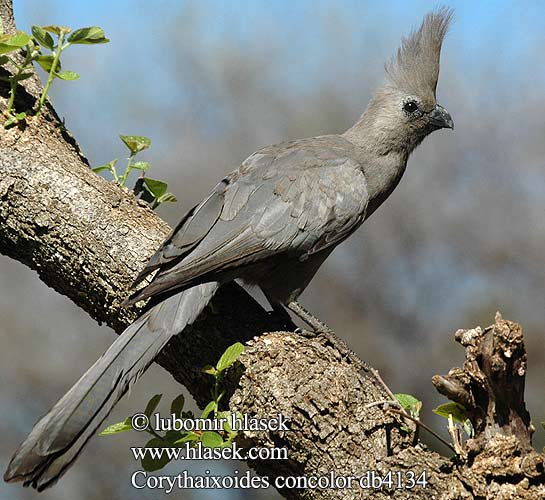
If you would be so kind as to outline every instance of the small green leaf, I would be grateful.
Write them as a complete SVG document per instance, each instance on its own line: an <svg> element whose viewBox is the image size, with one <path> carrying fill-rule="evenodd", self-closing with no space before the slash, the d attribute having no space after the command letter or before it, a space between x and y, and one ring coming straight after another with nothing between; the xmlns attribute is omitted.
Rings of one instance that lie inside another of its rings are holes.
<svg viewBox="0 0 545 500"><path fill-rule="evenodd" d="M404 409L408 409L420 402L418 399L413 396L409 394L397 393L399 394L394 394L394 395L396 399Z"/></svg>
<svg viewBox="0 0 545 500"><path fill-rule="evenodd" d="M92 168L92 170L96 173L107 170L113 173L115 172L115 166L118 160L114 159L106 164Z"/></svg>
<svg viewBox="0 0 545 500"><path fill-rule="evenodd" d="M7 128L12 125L16 124L25 119L27 115L26 112L20 112L9 117L3 124L5 128Z"/></svg>
<svg viewBox="0 0 545 500"><path fill-rule="evenodd" d="M149 138L142 136L131 136L119 135L120 138L129 149L133 155L144 150L149 148L151 145L151 141Z"/></svg>
<svg viewBox="0 0 545 500"><path fill-rule="evenodd" d="M131 169L135 169L140 170L145 172L146 171L150 168L150 164L149 162L139 161L140 162L136 162L131 165Z"/></svg>
<svg viewBox="0 0 545 500"><path fill-rule="evenodd" d="M48 73L50 72L54 61L54 57L50 55L40 55L35 58L35 60L42 68L42 69ZM59 59L56 66L55 72L57 72L61 70L61 64Z"/></svg>
<svg viewBox="0 0 545 500"><path fill-rule="evenodd" d="M210 375L215 376L217 372L216 368L210 365L206 365L206 366L202 368L202 372Z"/></svg>
<svg viewBox="0 0 545 500"><path fill-rule="evenodd" d="M43 26L42 29L49 32L59 35L62 33L66 34L71 32L71 29L65 26L55 25L49 25L47 26Z"/></svg>
<svg viewBox="0 0 545 500"><path fill-rule="evenodd" d="M413 396L409 394L398 393L394 395L396 399L402 407L404 409L410 412L411 416L418 419L422 406L422 402Z"/></svg>
<svg viewBox="0 0 545 500"><path fill-rule="evenodd" d="M545 421L541 421L541 424L544 430L545 430Z"/></svg>
<svg viewBox="0 0 545 500"><path fill-rule="evenodd" d="M169 192L164 194L157 199L158 203L171 202L177 202L177 199L174 194L173 194Z"/></svg>
<svg viewBox="0 0 545 500"><path fill-rule="evenodd" d="M216 401L212 401L210 402L209 402L202 412L201 417L202 418L207 418L211 412L216 411L217 409L217 405Z"/></svg>
<svg viewBox="0 0 545 500"><path fill-rule="evenodd" d="M185 399L183 394L181 394L175 398L171 403L170 412L171 414L175 414L176 416L180 416L182 412L185 403Z"/></svg>
<svg viewBox="0 0 545 500"><path fill-rule="evenodd" d="M186 442L193 441L199 441L201 436L191 431L184 436L178 440L173 443L176 444L182 444Z"/></svg>
<svg viewBox="0 0 545 500"><path fill-rule="evenodd" d="M144 414L149 418L157 407L162 397L162 394L156 394L149 400L144 411Z"/></svg>
<svg viewBox="0 0 545 500"><path fill-rule="evenodd" d="M76 80L80 78L79 74L72 71L62 71L64 72L56 73L55 76L63 80L67 80L69 81Z"/></svg>
<svg viewBox="0 0 545 500"><path fill-rule="evenodd" d="M110 435L132 430L131 417L127 417L123 422L119 422L111 425L107 427L98 434L100 435Z"/></svg>
<svg viewBox="0 0 545 500"><path fill-rule="evenodd" d="M216 417L219 419L224 419L229 420L231 416L231 413L228 411L219 411L221 412L217 412Z"/></svg>
<svg viewBox="0 0 545 500"><path fill-rule="evenodd" d="M110 40L106 38L103 30L99 27L94 26L92 27L87 27L78 29L71 33L71 34L68 38L68 42L72 44L93 44L106 43Z"/></svg>
<svg viewBox="0 0 545 500"><path fill-rule="evenodd" d="M469 418L470 414L466 409L466 408L459 404L454 402L450 402L439 406L431 411L438 415L448 419L449 415L450 414L454 420L462 424Z"/></svg>
<svg viewBox="0 0 545 500"><path fill-rule="evenodd" d="M5 121L3 125L4 125L5 129L6 128L12 125L17 123L17 120L15 116L11 116Z"/></svg>
<svg viewBox="0 0 545 500"><path fill-rule="evenodd" d="M239 342L237 342L226 349L216 364L216 368L218 372L222 372L233 364L239 357L244 351L244 345Z"/></svg>
<svg viewBox="0 0 545 500"><path fill-rule="evenodd" d="M0 35L0 54L8 53L19 49L23 47L29 43L31 39L30 36L23 32L19 31L14 35Z"/></svg>
<svg viewBox="0 0 545 500"><path fill-rule="evenodd" d="M1 56L0 57L0 65L3 65L7 63L8 61L9 63L9 58L7 56L3 55Z"/></svg>
<svg viewBox="0 0 545 500"><path fill-rule="evenodd" d="M206 431L202 433L201 440L202 444L206 447L211 448L221 447L223 443L223 439L218 433L211 431Z"/></svg>
<svg viewBox="0 0 545 500"><path fill-rule="evenodd" d="M165 182L147 177L146 176L143 180L145 188L155 199L158 199L165 194L168 186Z"/></svg>
<svg viewBox="0 0 545 500"><path fill-rule="evenodd" d="M44 47L53 50L54 46L54 41L51 35L45 30L39 26L32 26L32 34L38 43Z"/></svg>
<svg viewBox="0 0 545 500"><path fill-rule="evenodd" d="M144 470L148 472L152 472L161 469L168 464L170 460L167 453L163 453L159 459L152 458L150 454L146 453L145 457L141 461L142 466ZM153 438L145 444L145 448L164 448L171 447L170 443L161 439L157 438Z"/></svg>
<svg viewBox="0 0 545 500"><path fill-rule="evenodd" d="M224 448L228 448L232 447L233 443L233 439L231 438L226 439L228 440L223 441L221 447Z"/></svg>

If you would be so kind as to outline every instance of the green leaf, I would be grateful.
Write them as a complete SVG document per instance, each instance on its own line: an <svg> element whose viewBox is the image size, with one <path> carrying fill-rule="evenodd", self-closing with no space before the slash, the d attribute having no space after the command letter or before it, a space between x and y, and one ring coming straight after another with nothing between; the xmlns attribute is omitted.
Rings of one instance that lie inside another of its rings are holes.
<svg viewBox="0 0 545 500"><path fill-rule="evenodd" d="M106 43L110 40L106 38L103 30L99 27L94 26L92 27L87 27L78 29L71 33L71 34L68 38L68 42L72 44L93 44Z"/></svg>
<svg viewBox="0 0 545 500"><path fill-rule="evenodd" d="M21 112L16 114L9 117L3 124L5 128L7 128L12 125L16 124L25 119L27 115L26 112Z"/></svg>
<svg viewBox="0 0 545 500"><path fill-rule="evenodd" d="M545 421L541 421L541 424L544 430L545 430Z"/></svg>
<svg viewBox="0 0 545 500"><path fill-rule="evenodd" d="M149 400L144 411L144 414L149 418L157 407L162 397L162 394L156 394Z"/></svg>
<svg viewBox="0 0 545 500"><path fill-rule="evenodd" d="M35 58L35 60L42 68L42 69L48 73L50 72L54 61L54 57L50 55L40 55ZM61 64L59 59L56 66L55 71L56 72L57 72L61 70Z"/></svg>
<svg viewBox="0 0 545 500"><path fill-rule="evenodd" d="M217 409L217 405L216 401L212 401L210 402L209 402L202 412L201 417L202 418L207 418L211 412L216 411Z"/></svg>
<svg viewBox="0 0 545 500"><path fill-rule="evenodd" d="M127 431L132 430L131 417L127 417L123 422L119 422L111 425L107 427L98 434L102 436L115 434Z"/></svg>
<svg viewBox="0 0 545 500"><path fill-rule="evenodd" d="M170 460L167 454L165 453L162 454L161 458L157 459L152 458L148 452L145 456L141 461L142 466L144 470L148 472L152 472L161 469L168 464ZM171 447L170 443L158 438L153 438L145 444L145 448L162 448Z"/></svg>
<svg viewBox="0 0 545 500"><path fill-rule="evenodd" d="M54 46L54 41L52 36L45 30L39 26L32 26L31 32L34 37L43 47L53 50Z"/></svg>
<svg viewBox="0 0 545 500"><path fill-rule="evenodd" d="M221 412L217 412L216 417L219 419L224 419L229 420L231 416L231 412L227 411L219 411Z"/></svg>
<svg viewBox="0 0 545 500"><path fill-rule="evenodd" d="M8 53L19 49L23 47L29 43L31 39L30 36L23 32L19 31L14 35L0 35L0 54Z"/></svg>
<svg viewBox="0 0 545 500"><path fill-rule="evenodd" d="M63 80L70 80L68 81L76 80L80 78L80 75L72 71L62 71L64 72L56 73L55 76Z"/></svg>
<svg viewBox="0 0 545 500"><path fill-rule="evenodd" d="M145 177L143 180L145 189L155 198L158 199L165 194L168 186L165 182L158 180Z"/></svg>
<svg viewBox="0 0 545 500"><path fill-rule="evenodd" d="M135 169L140 170L145 172L146 171L150 168L150 164L149 162L139 161L140 162L136 162L131 165L131 169Z"/></svg>
<svg viewBox="0 0 545 500"><path fill-rule="evenodd" d="M171 202L177 202L177 199L173 193L168 192L158 198L158 203Z"/></svg>
<svg viewBox="0 0 545 500"><path fill-rule="evenodd" d="M175 414L176 416L180 416L182 412L185 403L185 399L183 394L181 394L175 398L171 403L170 412L171 414Z"/></svg>
<svg viewBox="0 0 545 500"><path fill-rule="evenodd" d="M223 443L223 439L218 433L211 431L206 431L202 433L201 440L202 444L206 447L211 448L221 447Z"/></svg>
<svg viewBox="0 0 545 500"><path fill-rule="evenodd" d="M3 124L5 128L9 127L9 126L14 124L17 123L17 120L15 116L11 116Z"/></svg>
<svg viewBox="0 0 545 500"><path fill-rule="evenodd" d="M397 393L399 394L394 394L394 395L396 399L404 409L409 409L415 405L420 402L418 399L413 396L409 394Z"/></svg>
<svg viewBox="0 0 545 500"><path fill-rule="evenodd" d="M92 170L96 173L107 170L111 172L115 172L115 166L118 160L114 159L106 164L96 167L92 168Z"/></svg>
<svg viewBox="0 0 545 500"><path fill-rule="evenodd" d="M149 148L151 145L151 141L149 138L142 136L136 136L130 135L132 136L119 135L120 138L129 149L133 155L144 150Z"/></svg>
<svg viewBox="0 0 545 500"><path fill-rule="evenodd" d="M7 56L3 55L1 56L0 57L0 65L3 65L7 63L8 61L9 63L9 58Z"/></svg>
<svg viewBox="0 0 545 500"><path fill-rule="evenodd" d="M466 408L459 404L454 402L448 402L432 410L436 414L443 417L448 419L449 415L452 415L453 420L458 422L462 424L469 418L470 414L466 409Z"/></svg>
<svg viewBox="0 0 545 500"><path fill-rule="evenodd" d="M237 342L226 349L216 364L216 368L218 372L222 372L233 364L239 357L244 351L244 345L239 342Z"/></svg>
<svg viewBox="0 0 545 500"><path fill-rule="evenodd" d="M409 394L398 393L394 395L396 399L402 407L404 409L409 411L414 418L418 418L420 411L422 407L422 402L413 396Z"/></svg>
<svg viewBox="0 0 545 500"><path fill-rule="evenodd" d="M216 368L210 365L206 365L206 366L202 368L202 372L210 375L214 376L218 373L217 372Z"/></svg>
<svg viewBox="0 0 545 500"><path fill-rule="evenodd" d="M53 25L49 25L47 26L43 26L42 29L49 32L59 35L62 33L66 34L71 32L71 28L65 27L67 26Z"/></svg>
<svg viewBox="0 0 545 500"><path fill-rule="evenodd" d="M193 441L198 441L200 440L200 436L192 431L190 431L184 436L178 440L173 443L176 444L182 444L186 442Z"/></svg>

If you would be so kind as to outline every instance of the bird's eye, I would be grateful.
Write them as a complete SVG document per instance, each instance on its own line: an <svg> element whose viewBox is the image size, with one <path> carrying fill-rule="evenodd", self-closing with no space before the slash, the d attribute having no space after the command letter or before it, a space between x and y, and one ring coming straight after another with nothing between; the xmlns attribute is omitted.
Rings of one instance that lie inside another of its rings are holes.
<svg viewBox="0 0 545 500"><path fill-rule="evenodd" d="M404 104L403 109L408 113L412 113L419 109L415 101L409 101Z"/></svg>

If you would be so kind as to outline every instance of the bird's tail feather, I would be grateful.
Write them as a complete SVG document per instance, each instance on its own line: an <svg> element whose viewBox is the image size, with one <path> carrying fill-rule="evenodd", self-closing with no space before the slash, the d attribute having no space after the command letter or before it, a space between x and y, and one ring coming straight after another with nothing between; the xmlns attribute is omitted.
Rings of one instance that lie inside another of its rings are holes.
<svg viewBox="0 0 545 500"><path fill-rule="evenodd" d="M54 484L65 471L70 467L89 439L108 415L117 402L145 370L172 336L180 332L195 320L214 295L220 284L213 282L200 285L170 297L149 310L126 329L97 361L34 427L27 439L22 443L12 458L4 477L5 481L24 481L25 486L32 486L40 491Z"/></svg>

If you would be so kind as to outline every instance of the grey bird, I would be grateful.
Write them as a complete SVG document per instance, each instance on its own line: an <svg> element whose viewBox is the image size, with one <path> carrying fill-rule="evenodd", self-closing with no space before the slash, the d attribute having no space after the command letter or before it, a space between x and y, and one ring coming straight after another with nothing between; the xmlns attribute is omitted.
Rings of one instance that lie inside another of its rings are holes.
<svg viewBox="0 0 545 500"><path fill-rule="evenodd" d="M410 154L429 133L442 128L454 128L449 112L435 102L441 46L452 16L448 8L427 14L420 28L403 39L395 57L386 65L386 82L376 92L358 122L344 133L291 141L263 148L244 161L239 169L227 175L202 202L187 213L135 280L139 284L152 272L157 271L151 283L134 293L127 302L132 303L152 297L153 305L121 334L105 353L36 425L14 455L4 476L5 481L21 481L39 490L49 487L71 466L87 442L123 395L146 369L172 336L180 333L196 319L222 284L235 279L260 287L275 310L291 309L317 330L325 327L296 302L320 266L337 245L353 233L390 195L402 177Z"/></svg>

